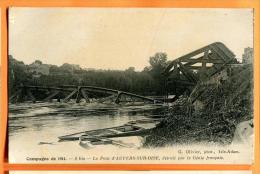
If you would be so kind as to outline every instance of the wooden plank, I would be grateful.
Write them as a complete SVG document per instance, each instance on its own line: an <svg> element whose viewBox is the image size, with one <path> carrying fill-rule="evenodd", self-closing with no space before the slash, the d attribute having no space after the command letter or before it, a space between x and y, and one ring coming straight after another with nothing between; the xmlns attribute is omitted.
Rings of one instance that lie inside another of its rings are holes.
<svg viewBox="0 0 260 174"><path fill-rule="evenodd" d="M62 136L58 137L61 141L72 140L79 140L79 137L84 134L92 134L96 132L106 131L112 129L117 129L121 127L124 127L124 125L122 126L116 126L108 128L103 128L94 130L84 131L79 132L75 133Z"/></svg>
<svg viewBox="0 0 260 174"><path fill-rule="evenodd" d="M152 129L141 129L143 130L133 131L128 132L117 134L105 135L101 137L111 138L122 137L137 136L142 136L150 134Z"/></svg>

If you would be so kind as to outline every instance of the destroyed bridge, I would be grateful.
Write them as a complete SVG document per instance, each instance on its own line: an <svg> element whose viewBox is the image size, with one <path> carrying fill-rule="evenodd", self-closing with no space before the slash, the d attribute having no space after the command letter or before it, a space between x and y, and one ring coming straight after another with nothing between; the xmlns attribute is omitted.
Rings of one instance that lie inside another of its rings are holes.
<svg viewBox="0 0 260 174"><path fill-rule="evenodd" d="M172 61L165 69L163 73L165 78L165 89L164 89L166 98L168 98L168 94L174 95L174 98L167 101L173 101L185 93L190 93L194 87L199 81L203 81L208 79L221 71L229 65L238 63L234 54L222 43L216 42L211 44L180 57ZM21 85L9 99L9 102L14 103L19 102L30 101L34 102L38 101L49 102L55 99L59 102L68 102L74 98L77 104L83 99L87 102L94 100L98 102L112 102L117 104L125 102L133 102L156 103L163 103L163 100L156 99L118 90L92 86L74 86L70 85L55 87L37 86ZM34 94L38 94L36 98Z"/></svg>

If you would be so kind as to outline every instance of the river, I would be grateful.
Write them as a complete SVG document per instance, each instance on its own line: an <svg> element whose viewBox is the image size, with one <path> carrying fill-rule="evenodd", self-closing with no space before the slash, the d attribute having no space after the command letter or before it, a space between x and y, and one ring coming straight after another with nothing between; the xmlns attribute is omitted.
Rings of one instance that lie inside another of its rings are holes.
<svg viewBox="0 0 260 174"><path fill-rule="evenodd" d="M181 164L199 164L203 163L210 164L224 164L222 163L232 164L237 163L242 164L246 164L252 160L253 156L253 148L243 145L239 146L233 145L229 147L220 147L213 144L197 145L171 145L159 148L149 147L142 147L143 138L136 136L123 138L123 142L136 144L136 147L132 148L123 147L112 145L99 145L88 148L82 147L78 141L58 142L58 137L65 135L88 130L98 129L122 125L130 121L148 118L155 115L163 115L166 107L158 105L121 105L93 103L88 104L84 103L77 104L73 102L69 103L54 103L31 103L9 104L9 137L8 141L9 159L9 163L51 163L62 164L66 163L87 164L130 164L174 164L172 163ZM218 151L228 149L237 150L241 153L223 155L225 160L185 160L177 158L180 150L184 152L188 150L195 150L203 152L205 149L215 151L215 156L219 156Z"/></svg>
<svg viewBox="0 0 260 174"><path fill-rule="evenodd" d="M147 104L139 105L121 105L111 104L89 103L82 103L78 104L73 102L69 103L62 103L55 102L51 103L29 103L9 104L9 155L10 161L20 161L21 157L26 158L26 156L39 156L42 152L52 154L52 151L58 152L61 148L65 152L73 148L74 150L79 148L78 142L58 142L58 137L64 135L82 131L112 127L122 125L130 121L148 118L152 116L164 113L162 105L152 105ZM129 141L134 141L135 139Z"/></svg>

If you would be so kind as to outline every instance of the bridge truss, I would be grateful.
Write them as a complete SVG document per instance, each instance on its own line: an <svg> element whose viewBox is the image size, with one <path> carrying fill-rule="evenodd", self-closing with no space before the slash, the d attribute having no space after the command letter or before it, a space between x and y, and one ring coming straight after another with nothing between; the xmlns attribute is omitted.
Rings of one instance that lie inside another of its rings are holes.
<svg viewBox="0 0 260 174"><path fill-rule="evenodd" d="M234 54L222 43L216 42L211 44L175 59L166 67L163 73L165 78L165 94L167 99L169 93L175 96L172 100L173 102L177 97L186 93L190 93L198 82L208 79L222 70L230 64L238 64ZM87 103L94 99L99 102L113 102L113 103L132 102L162 103L162 100L157 100L152 98L118 90L93 86L75 86L71 85L54 87L53 87L22 85L18 89L9 99L9 102L17 102L30 101L34 102L39 101L49 102L55 99L60 102L68 102L73 98L78 104L83 98Z"/></svg>
<svg viewBox="0 0 260 174"><path fill-rule="evenodd" d="M176 99L181 95L185 93L190 93L191 91L198 82L208 79L221 71L226 67L231 64L236 64L238 63L233 52L228 49L224 44L219 42L216 42L211 44L204 47L182 56L174 60L168 65L163 73L165 76L166 83L166 87L165 91L167 96L169 93L174 94Z"/></svg>
<svg viewBox="0 0 260 174"><path fill-rule="evenodd" d="M162 103L162 101L143 96L127 92L106 88L91 86L78 86L68 85L56 87L33 86L25 85L19 87L19 89L9 98L9 102L14 103L19 102L30 101L35 102L37 101L50 102L55 98L58 102L62 102L66 103L70 101L71 99L75 99L76 103L79 103L83 99L88 103L94 100L101 103L106 102L112 102L117 104L121 103L132 102L138 102L151 103L155 104L158 103ZM40 96L39 98L39 94L41 94ZM38 97L34 96L37 95Z"/></svg>

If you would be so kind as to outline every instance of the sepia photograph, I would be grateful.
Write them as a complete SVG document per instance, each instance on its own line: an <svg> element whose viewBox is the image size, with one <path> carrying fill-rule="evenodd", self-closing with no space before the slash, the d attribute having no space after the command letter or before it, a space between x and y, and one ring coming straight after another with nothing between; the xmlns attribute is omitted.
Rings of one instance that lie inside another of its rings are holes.
<svg viewBox="0 0 260 174"><path fill-rule="evenodd" d="M254 159L254 118L253 105L254 63L253 32L254 10L247 8L143 8L37 8L13 7L9 9L8 20L8 153L10 163L91 163L163 164L251 164ZM212 172L212 174L224 174L225 172ZM181 174L186 172L175 172Z"/></svg>

